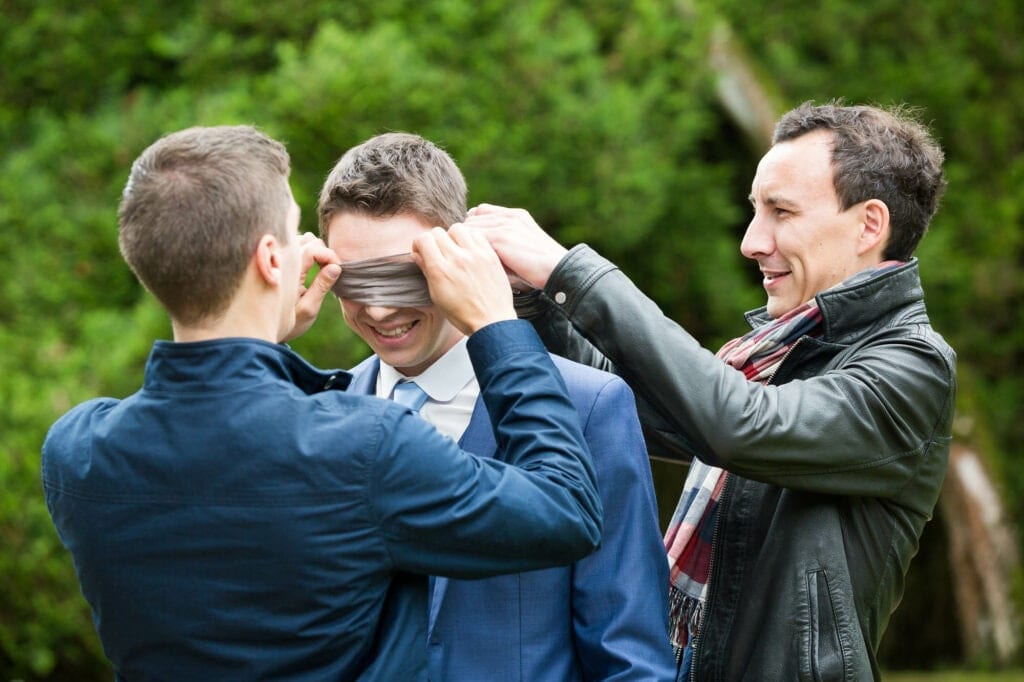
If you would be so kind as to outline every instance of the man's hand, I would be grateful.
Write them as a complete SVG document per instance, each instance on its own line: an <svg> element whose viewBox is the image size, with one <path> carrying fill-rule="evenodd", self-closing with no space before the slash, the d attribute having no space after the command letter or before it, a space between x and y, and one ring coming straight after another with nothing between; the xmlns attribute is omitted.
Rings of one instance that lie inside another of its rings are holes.
<svg viewBox="0 0 1024 682"><path fill-rule="evenodd" d="M341 274L340 260L337 255L312 233L306 232L299 237L302 248L302 265L298 284L299 292L295 310L295 325L282 341L288 341L302 335L309 329L316 320L323 300ZM315 263L320 269L315 278L307 289L305 283L309 272Z"/></svg>
<svg viewBox="0 0 1024 682"><path fill-rule="evenodd" d="M552 272L568 251L544 231L524 209L508 208L486 204L482 204L471 209L465 222L467 226L478 229L485 235L510 274L509 279L516 287L516 279L526 282L530 287L540 289L545 286Z"/></svg>
<svg viewBox="0 0 1024 682"><path fill-rule="evenodd" d="M416 237L412 246L413 257L426 276L433 303L439 307L453 325L466 335L470 335L481 328L496 321L516 319L511 289L499 259L481 232L467 228L463 223L453 225L448 231L437 227Z"/></svg>

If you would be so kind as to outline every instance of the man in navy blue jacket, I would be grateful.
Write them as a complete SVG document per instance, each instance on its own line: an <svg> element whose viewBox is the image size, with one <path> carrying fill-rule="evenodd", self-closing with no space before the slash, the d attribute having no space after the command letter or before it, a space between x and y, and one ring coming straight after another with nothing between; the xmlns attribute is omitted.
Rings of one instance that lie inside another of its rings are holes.
<svg viewBox="0 0 1024 682"><path fill-rule="evenodd" d="M447 682L541 682L674 680L675 666L668 635L668 576L649 464L632 393L618 376L553 356L580 417L594 465L605 516L601 549L569 565L477 580L453 579L440 575L431 580L427 632L430 678ZM425 392L419 414L470 452L490 457L498 446L488 424L490 407L480 400L480 387L468 354L467 338L430 300L418 268L401 256L436 225L451 226L456 234L467 210L467 187L460 171L448 153L418 135L386 132L345 152L322 187L318 211L322 235L347 265L336 287L346 322L376 353L354 369L350 391L400 399L405 386L418 386Z"/></svg>
<svg viewBox="0 0 1024 682"><path fill-rule="evenodd" d="M516 321L506 277L487 243L470 232L426 232L413 246L438 305L469 338L468 349L500 448L493 460L469 455L403 406L347 391L348 374L316 370L281 343L308 327L339 270L336 257L315 236L298 234L299 213L288 186L289 160L284 147L249 126L188 129L166 136L149 147L133 165L119 211L121 252L137 276L169 312L175 340L154 343L141 390L125 399L101 398L79 405L54 424L43 446L42 474L48 507L61 538L70 551L100 638L119 680L425 680L424 637L426 574L475 577L569 563L592 551L600 538L600 499L574 407L548 355L527 323ZM308 290L302 284L315 261L322 269ZM482 261L486 274L466 277Z"/></svg>

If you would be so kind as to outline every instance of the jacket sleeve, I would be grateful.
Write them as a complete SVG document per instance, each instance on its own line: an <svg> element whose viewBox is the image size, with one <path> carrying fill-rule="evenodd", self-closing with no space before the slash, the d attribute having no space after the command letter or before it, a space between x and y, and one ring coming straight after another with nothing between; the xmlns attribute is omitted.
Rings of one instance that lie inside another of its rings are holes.
<svg viewBox="0 0 1024 682"><path fill-rule="evenodd" d="M776 386L747 381L741 373L723 363L662 311L613 265L586 246L573 248L556 269L535 305L531 320L551 351L575 358L580 348L592 347L605 358L636 392L645 432L656 435L648 446L667 447L677 456L687 453L751 479L818 492L883 497L896 497L922 463L922 455L947 450L955 382L952 358L923 334L881 335L841 369Z"/></svg>
<svg viewBox="0 0 1024 682"><path fill-rule="evenodd" d="M592 453L605 514L601 549L574 564L572 571L571 605L575 649L586 680L675 680L674 658L668 636L668 567L658 523L657 507L650 469L631 390L619 378L612 379L601 389L585 417L585 434Z"/></svg>
<svg viewBox="0 0 1024 682"><path fill-rule="evenodd" d="M534 290L515 296L515 307L520 318L531 321L549 351L583 364L623 376L600 348L578 331L553 298L557 292L553 289L544 291ZM648 453L651 457L688 463L692 458L694 449L682 435L674 431L671 425L662 418L657 410L648 403L644 396L646 392L641 389L634 392L634 399ZM600 276L616 268L611 263L605 262L594 271L594 276Z"/></svg>
<svg viewBox="0 0 1024 682"><path fill-rule="evenodd" d="M594 550L600 541L602 518L594 471L576 411L568 397L563 382L535 333L525 322L511 321L490 325L470 337L468 348L499 445L494 459L481 458L459 449L456 443L401 406L388 406L381 428L381 442L371 466L367 501L396 568L434 575L469 578L569 564Z"/></svg>

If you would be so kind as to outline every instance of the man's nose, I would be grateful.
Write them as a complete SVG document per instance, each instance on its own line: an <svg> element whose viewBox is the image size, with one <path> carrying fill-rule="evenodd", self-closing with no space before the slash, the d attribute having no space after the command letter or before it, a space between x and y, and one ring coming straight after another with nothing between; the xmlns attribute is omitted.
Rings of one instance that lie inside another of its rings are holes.
<svg viewBox="0 0 1024 682"><path fill-rule="evenodd" d="M774 242L769 228L764 219L755 214L748 225L740 246L741 252L745 257L753 259L770 254L774 249Z"/></svg>
<svg viewBox="0 0 1024 682"><path fill-rule="evenodd" d="M364 314L377 321L383 320L395 314L401 308L376 305L364 305L363 310Z"/></svg>

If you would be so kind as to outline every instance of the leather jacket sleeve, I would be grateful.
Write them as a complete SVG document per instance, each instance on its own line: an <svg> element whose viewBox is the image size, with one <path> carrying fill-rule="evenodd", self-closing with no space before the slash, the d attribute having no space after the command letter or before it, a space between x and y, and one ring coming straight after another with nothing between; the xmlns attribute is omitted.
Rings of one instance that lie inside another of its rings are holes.
<svg viewBox="0 0 1024 682"><path fill-rule="evenodd" d="M531 321L550 350L581 362L614 369L634 390L652 455L694 456L754 480L819 492L880 497L897 496L924 461L920 456L948 449L955 384L952 352L924 321L874 330L851 348L835 348L808 338L799 352L832 356L819 373L773 386L750 382L701 346L687 331L665 316L617 267L583 244L571 250L552 274L545 289L520 302L519 313Z"/></svg>

